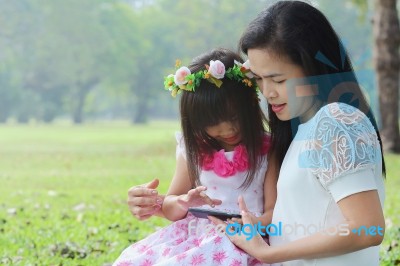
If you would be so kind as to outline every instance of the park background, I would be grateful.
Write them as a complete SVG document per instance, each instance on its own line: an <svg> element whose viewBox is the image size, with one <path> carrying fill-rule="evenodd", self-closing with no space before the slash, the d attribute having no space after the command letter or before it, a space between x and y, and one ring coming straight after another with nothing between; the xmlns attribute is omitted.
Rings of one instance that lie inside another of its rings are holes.
<svg viewBox="0 0 400 266"><path fill-rule="evenodd" d="M169 222L156 217L141 223L133 218L126 205L127 191L131 186L147 182L156 177L161 180L160 192L166 192L175 164L175 144L174 133L179 130L178 99L172 99L169 93L163 90L163 77L173 72L176 58L188 65L192 57L215 47L235 48L241 33L258 12L273 1L263 0L202 0L184 1L162 0L0 0L0 258L0 265L109 265L126 246L144 237ZM373 35L371 22L374 9L372 1L354 0L330 1L309 1L324 12L337 30L350 54L361 83L375 112L378 112L378 92L373 64ZM385 213L387 229L381 252L381 265L400 265L400 259L400 213L400 155L386 153L387 171Z"/></svg>

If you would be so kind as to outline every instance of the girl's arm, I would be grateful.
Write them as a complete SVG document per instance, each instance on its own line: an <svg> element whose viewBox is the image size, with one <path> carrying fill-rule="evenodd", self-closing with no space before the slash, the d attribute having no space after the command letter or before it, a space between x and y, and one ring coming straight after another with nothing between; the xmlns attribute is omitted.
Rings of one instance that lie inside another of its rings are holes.
<svg viewBox="0 0 400 266"><path fill-rule="evenodd" d="M334 232L338 228L330 228L322 232L279 246L270 246L264 242L259 234L247 241L246 237L237 235L230 237L233 243L241 248L251 255L264 262L269 263L273 263L299 259L308 259L335 256L378 245L382 242L385 228L384 218L377 190L372 190L353 194L337 202L345 218L345 224L348 224L348 234L344 235L337 234L329 236L329 232ZM375 228L375 233L366 234L364 229L359 231L361 231L360 235L352 232L353 228L357 230L362 226L365 228ZM242 215L244 223L252 223L251 217L246 209ZM215 223L221 223L214 219Z"/></svg>
<svg viewBox="0 0 400 266"><path fill-rule="evenodd" d="M163 204L162 207L162 212L164 217L172 221L180 220L186 216L188 211L189 207L197 206L201 206L207 204L213 207L217 205L221 204L221 201L216 199L211 199L203 192L207 189L202 186L192 189L192 185L190 180L186 161L182 154L178 154L176 170Z"/></svg>
<svg viewBox="0 0 400 266"><path fill-rule="evenodd" d="M169 188L163 203L162 208L162 212L164 215L164 217L172 221L175 221L183 218L187 213L187 208L185 208L177 201L179 196L176 195L182 195L187 193L192 187L189 176L186 161L181 153L179 154L177 159L176 170Z"/></svg>
<svg viewBox="0 0 400 266"><path fill-rule="evenodd" d="M277 182L279 173L277 164L274 156L272 154L268 160L268 166L265 177L264 186L264 213L262 216L261 223L265 226L270 224L272 220L272 215L274 207L276 202L277 194Z"/></svg>
<svg viewBox="0 0 400 266"><path fill-rule="evenodd" d="M268 158L268 167L265 175L264 182L264 190L263 188L264 196L264 212L261 216L257 217L253 216L252 220L254 225L260 222L264 227L270 224L272 220L272 215L274 207L276 202L277 194L277 181L279 172L278 171L278 167L275 159L272 155L271 158ZM243 223L242 219L237 218L233 218L228 221L232 222Z"/></svg>

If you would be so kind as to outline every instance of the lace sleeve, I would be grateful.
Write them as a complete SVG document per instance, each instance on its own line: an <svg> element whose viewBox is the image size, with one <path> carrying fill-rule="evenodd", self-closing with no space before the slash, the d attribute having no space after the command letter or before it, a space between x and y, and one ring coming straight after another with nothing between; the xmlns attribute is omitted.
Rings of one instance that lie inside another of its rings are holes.
<svg viewBox="0 0 400 266"><path fill-rule="evenodd" d="M177 132L176 131L175 136L177 142L176 153L176 157L177 159L179 155L182 154L186 161L186 151L184 142L183 135L181 132Z"/></svg>
<svg viewBox="0 0 400 266"><path fill-rule="evenodd" d="M333 103L324 107L317 113L313 123L309 132L309 136L306 141L306 151L301 158L303 165L307 165L317 177L323 186L327 189L330 184L339 178L362 170L369 169L375 170L376 165L381 158L379 142L374 128L369 120L363 112L349 105L341 103Z"/></svg>

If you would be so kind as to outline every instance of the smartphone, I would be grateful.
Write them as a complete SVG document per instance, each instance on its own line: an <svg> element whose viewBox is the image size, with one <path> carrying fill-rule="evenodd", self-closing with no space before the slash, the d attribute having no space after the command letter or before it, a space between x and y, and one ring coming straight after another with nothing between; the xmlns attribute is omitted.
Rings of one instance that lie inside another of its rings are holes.
<svg viewBox="0 0 400 266"><path fill-rule="evenodd" d="M195 216L195 217L207 219L207 216L213 216L221 220L225 221L230 218L241 218L241 215L236 213L231 213L220 211L207 209L197 208L192 208L192 207L187 210Z"/></svg>

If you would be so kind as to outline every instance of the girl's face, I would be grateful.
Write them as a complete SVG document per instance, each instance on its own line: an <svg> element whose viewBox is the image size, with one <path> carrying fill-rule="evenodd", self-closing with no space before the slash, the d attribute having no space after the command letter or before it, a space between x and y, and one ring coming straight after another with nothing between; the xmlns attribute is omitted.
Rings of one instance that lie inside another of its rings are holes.
<svg viewBox="0 0 400 266"><path fill-rule="evenodd" d="M315 113L316 93L315 89L311 86L306 85L296 86L296 78L303 79L305 75L301 67L292 63L286 58L277 56L265 49L248 49L248 56L250 63L250 69L254 74L258 85L262 93L269 103L272 110L281 121L286 121L296 117L300 117L301 121L304 122L311 118Z"/></svg>
<svg viewBox="0 0 400 266"><path fill-rule="evenodd" d="M222 122L216 125L212 126L206 127L205 132L211 137L217 140L221 145L223 147L227 150L231 150L237 145L241 142L242 138L239 128L239 123L235 120L231 122Z"/></svg>

